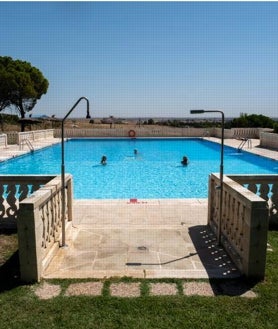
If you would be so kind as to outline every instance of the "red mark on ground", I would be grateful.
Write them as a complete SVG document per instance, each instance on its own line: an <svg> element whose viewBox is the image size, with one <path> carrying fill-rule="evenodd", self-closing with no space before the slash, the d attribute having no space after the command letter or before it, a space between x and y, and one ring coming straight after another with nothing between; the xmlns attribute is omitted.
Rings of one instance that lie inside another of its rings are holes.
<svg viewBox="0 0 278 329"><path fill-rule="evenodd" d="M148 202L139 202L138 199L134 198L131 198L133 199L129 199L131 200L127 203L132 204L144 204Z"/></svg>

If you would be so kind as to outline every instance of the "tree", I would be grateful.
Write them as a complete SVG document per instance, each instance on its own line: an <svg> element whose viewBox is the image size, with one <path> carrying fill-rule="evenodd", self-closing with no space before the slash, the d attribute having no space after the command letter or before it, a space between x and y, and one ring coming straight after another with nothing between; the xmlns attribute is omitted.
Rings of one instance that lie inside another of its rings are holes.
<svg viewBox="0 0 278 329"><path fill-rule="evenodd" d="M274 123L274 120L266 116L262 115L251 114L251 115L244 114L237 118L233 119L230 124L232 128L233 127L238 127L236 128L243 127L259 127L272 128Z"/></svg>
<svg viewBox="0 0 278 329"><path fill-rule="evenodd" d="M277 133L278 135L278 122L275 122L273 126L274 132L275 133Z"/></svg>
<svg viewBox="0 0 278 329"><path fill-rule="evenodd" d="M10 106L9 88L8 87L7 81L9 80L9 75L6 73L8 72L2 71L0 68L0 112L7 107Z"/></svg>
<svg viewBox="0 0 278 329"><path fill-rule="evenodd" d="M25 113L31 111L43 94L46 94L49 85L48 81L38 69L27 62L18 60L14 60L10 57L0 57L0 111L7 107L14 106L18 111L23 120L25 117ZM24 125L22 122L21 128L22 132L24 129Z"/></svg>

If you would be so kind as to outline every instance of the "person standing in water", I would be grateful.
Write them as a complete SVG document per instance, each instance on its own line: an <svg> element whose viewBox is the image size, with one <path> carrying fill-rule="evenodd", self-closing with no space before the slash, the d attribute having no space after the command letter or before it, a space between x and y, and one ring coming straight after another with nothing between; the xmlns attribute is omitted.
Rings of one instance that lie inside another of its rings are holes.
<svg viewBox="0 0 278 329"><path fill-rule="evenodd" d="M181 162L182 165L184 166L188 165L188 158L185 156L183 156L183 158Z"/></svg>
<svg viewBox="0 0 278 329"><path fill-rule="evenodd" d="M101 163L102 165L106 165L107 163L107 158L104 154L101 159Z"/></svg>

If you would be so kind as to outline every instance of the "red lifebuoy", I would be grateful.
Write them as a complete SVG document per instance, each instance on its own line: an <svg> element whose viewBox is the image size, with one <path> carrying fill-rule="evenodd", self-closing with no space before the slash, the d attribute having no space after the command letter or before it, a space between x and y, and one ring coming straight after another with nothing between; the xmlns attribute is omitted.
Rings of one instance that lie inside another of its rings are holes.
<svg viewBox="0 0 278 329"><path fill-rule="evenodd" d="M137 133L133 130L129 130L128 135L129 137L134 138L135 138L136 134Z"/></svg>

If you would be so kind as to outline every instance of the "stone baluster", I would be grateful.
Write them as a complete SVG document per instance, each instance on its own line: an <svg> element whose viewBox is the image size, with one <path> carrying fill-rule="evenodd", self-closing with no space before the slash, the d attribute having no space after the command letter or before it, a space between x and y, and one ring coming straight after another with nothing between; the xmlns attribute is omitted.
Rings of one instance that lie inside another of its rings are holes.
<svg viewBox="0 0 278 329"><path fill-rule="evenodd" d="M47 238L46 240L48 244L51 242L51 225L50 218L49 205L49 201L44 205L46 217L47 223Z"/></svg>
<svg viewBox="0 0 278 329"><path fill-rule="evenodd" d="M60 227L62 226L62 196L61 189L57 194L57 209L58 211L57 216L58 214L57 219L57 226Z"/></svg>
<svg viewBox="0 0 278 329"><path fill-rule="evenodd" d="M231 232L232 232L231 236L232 244L235 245L236 231L237 212L237 202L235 198L233 198L233 202L232 207L233 211L233 215L231 223L231 229L232 227Z"/></svg>
<svg viewBox="0 0 278 329"><path fill-rule="evenodd" d="M268 183L261 183L260 186L259 193L260 197L267 201L268 203L269 198L268 193L269 195L270 188Z"/></svg>
<svg viewBox="0 0 278 329"><path fill-rule="evenodd" d="M20 183L19 190L18 189L19 195L19 201L21 201L27 197L28 196L29 188L27 184L26 183L24 184L25 183Z"/></svg>
<svg viewBox="0 0 278 329"><path fill-rule="evenodd" d="M42 223L42 248L47 248L47 224L44 208L43 206L40 210L40 215Z"/></svg>
<svg viewBox="0 0 278 329"><path fill-rule="evenodd" d="M240 200L237 200L236 203L236 214L235 219L234 236L234 241L237 248L238 248L238 241L239 233L239 229L240 223L239 225L240 217Z"/></svg>
<svg viewBox="0 0 278 329"><path fill-rule="evenodd" d="M233 237L232 233L234 229L234 225L235 209L235 199L236 198L232 197L231 208L231 218L230 216L231 220L230 224L231 232L231 239L233 239Z"/></svg>
<svg viewBox="0 0 278 329"><path fill-rule="evenodd" d="M53 199L53 218L54 232L55 240L58 240L59 236L59 217L58 200L59 196L56 192L56 194Z"/></svg>
<svg viewBox="0 0 278 329"><path fill-rule="evenodd" d="M229 194L228 211L229 211L228 215L227 226L227 235L230 239L232 232L232 228L233 212L233 204L234 200L232 196Z"/></svg>
<svg viewBox="0 0 278 329"><path fill-rule="evenodd" d="M237 248L239 251L240 253L243 249L242 242L243 231L243 227L245 211L245 206L240 202L238 202L238 217L236 231L236 244Z"/></svg>
<svg viewBox="0 0 278 329"><path fill-rule="evenodd" d="M229 194L225 189L223 192L223 206L224 204L222 211L222 230L226 232L227 232L229 219Z"/></svg>
<svg viewBox="0 0 278 329"><path fill-rule="evenodd" d="M277 223L274 225L277 225L278 219L278 184L274 183L273 183L271 191L272 195L271 195L269 211L269 220L271 224L273 223Z"/></svg>
<svg viewBox="0 0 278 329"><path fill-rule="evenodd" d="M244 234L244 220L246 215L245 212L246 208L244 204L241 203L240 205L239 214L239 223L238 240L239 250L241 254L244 250L243 238Z"/></svg>
<svg viewBox="0 0 278 329"><path fill-rule="evenodd" d="M56 237L55 222L55 218L54 205L55 197L54 197L49 200L50 214L49 212L50 220L50 233L52 238L55 243L56 241Z"/></svg>
<svg viewBox="0 0 278 329"><path fill-rule="evenodd" d="M8 208L7 208L6 212L8 216L16 216L16 215L18 208L16 204L17 202L16 194L17 192L17 188L15 184L9 184L8 187L7 191L8 193L6 200L8 204Z"/></svg>
<svg viewBox="0 0 278 329"><path fill-rule="evenodd" d="M4 207L4 202L5 200L3 196L4 194L4 187L1 183L0 185L0 219L4 217L6 213L5 206Z"/></svg>

